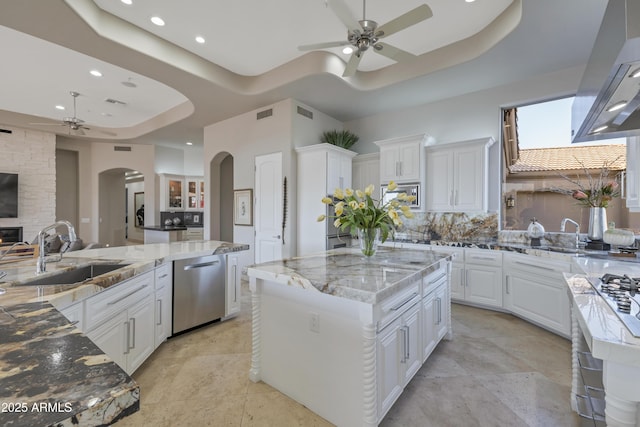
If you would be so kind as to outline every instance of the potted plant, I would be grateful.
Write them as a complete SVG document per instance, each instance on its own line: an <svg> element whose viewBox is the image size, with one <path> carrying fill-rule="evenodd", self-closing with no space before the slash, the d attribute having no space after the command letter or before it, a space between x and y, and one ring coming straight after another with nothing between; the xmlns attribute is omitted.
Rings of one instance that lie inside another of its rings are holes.
<svg viewBox="0 0 640 427"><path fill-rule="evenodd" d="M321 142L331 144L341 148L348 149L354 145L359 139L359 137L353 133L347 130L333 130L323 132L321 136Z"/></svg>

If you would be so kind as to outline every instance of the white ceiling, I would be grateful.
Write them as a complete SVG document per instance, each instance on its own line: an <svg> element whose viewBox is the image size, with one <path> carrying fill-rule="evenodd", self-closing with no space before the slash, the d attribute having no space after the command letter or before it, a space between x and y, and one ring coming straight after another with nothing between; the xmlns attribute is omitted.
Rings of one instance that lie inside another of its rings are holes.
<svg viewBox="0 0 640 427"><path fill-rule="evenodd" d="M346 39L346 29L327 5L327 0L216 1L204 0L134 0L130 7L117 0L20 0L0 0L0 46L4 58L0 73L0 124L35 128L65 134L66 127L30 124L46 122L57 124L64 117L73 116L70 91L80 91L77 115L91 127L84 138L181 145L188 140L201 143L204 126L291 96L342 121L392 110L402 109L586 63L607 1L603 0L480 0L468 4L463 0L425 0L434 13L431 18L383 40L419 56L412 63L395 63L368 50L355 76L346 79L341 76L347 56L335 49L306 53L298 51L298 45ZM366 17L382 24L424 3L420 0L402 1L368 0ZM362 5L359 0L343 0L355 18L362 18ZM165 27L155 27L148 19L155 14L167 21ZM127 103L115 106L104 101L109 97ZM104 77L97 78L88 74L91 69L99 69ZM206 44L194 43L195 34L205 37ZM65 105L66 111L56 111L55 105ZM123 82L136 83L136 88L126 87Z"/></svg>

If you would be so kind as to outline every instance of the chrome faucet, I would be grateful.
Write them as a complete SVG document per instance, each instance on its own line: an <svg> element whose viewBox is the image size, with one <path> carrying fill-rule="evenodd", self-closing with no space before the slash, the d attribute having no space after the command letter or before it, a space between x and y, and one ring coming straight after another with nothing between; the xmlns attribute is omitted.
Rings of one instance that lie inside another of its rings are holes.
<svg viewBox="0 0 640 427"><path fill-rule="evenodd" d="M74 228L72 224L65 220L60 220L55 223L42 229L38 234L39 251L37 263L36 268L36 274L42 273L46 271L45 250L44 243L47 232L59 226L63 225L67 227L69 239L70 243L78 239ZM62 253L60 255L62 258Z"/></svg>
<svg viewBox="0 0 640 427"><path fill-rule="evenodd" d="M23 245L26 246L30 246L30 245L24 242L15 242L7 249L1 254L0 255L0 260L1 260L6 256L11 253L12 249L16 247L17 246Z"/></svg>
<svg viewBox="0 0 640 427"><path fill-rule="evenodd" d="M579 240L580 228L579 224L575 221L569 218L564 218L561 222L560 230L561 232L565 232L566 224L568 222L574 225L576 229L576 234L575 247L578 248L579 244Z"/></svg>

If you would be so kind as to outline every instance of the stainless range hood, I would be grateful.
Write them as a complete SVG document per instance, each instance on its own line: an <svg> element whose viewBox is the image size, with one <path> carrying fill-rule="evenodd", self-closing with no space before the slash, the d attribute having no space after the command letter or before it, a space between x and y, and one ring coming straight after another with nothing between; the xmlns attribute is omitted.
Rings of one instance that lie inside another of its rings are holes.
<svg viewBox="0 0 640 427"><path fill-rule="evenodd" d="M640 0L609 0L602 23L580 85L572 107L572 143L623 137L640 134Z"/></svg>

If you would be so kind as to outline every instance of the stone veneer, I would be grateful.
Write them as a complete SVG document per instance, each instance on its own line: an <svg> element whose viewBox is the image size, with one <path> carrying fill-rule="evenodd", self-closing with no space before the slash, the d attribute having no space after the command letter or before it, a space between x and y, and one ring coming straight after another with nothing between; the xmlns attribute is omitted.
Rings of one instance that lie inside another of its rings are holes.
<svg viewBox="0 0 640 427"><path fill-rule="evenodd" d="M56 142L55 135L51 133L28 130L1 125L2 129L13 133L0 132L0 172L19 174L18 181L18 218L0 218L0 227L8 227L23 226L23 240L31 241L43 227L55 222L56 190L56 165L55 154Z"/></svg>
<svg viewBox="0 0 640 427"><path fill-rule="evenodd" d="M413 219L403 218L404 224L397 230L396 239L404 239L416 241L438 241L461 242L471 242L482 243L496 241L498 233L498 213L450 213L416 212Z"/></svg>

